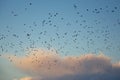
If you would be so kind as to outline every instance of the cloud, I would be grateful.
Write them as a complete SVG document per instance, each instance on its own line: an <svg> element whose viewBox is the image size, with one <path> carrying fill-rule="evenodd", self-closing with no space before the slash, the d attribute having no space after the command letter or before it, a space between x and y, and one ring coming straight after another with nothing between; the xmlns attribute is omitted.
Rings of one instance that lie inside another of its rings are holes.
<svg viewBox="0 0 120 80"><path fill-rule="evenodd" d="M20 79L18 80L34 80L30 77L25 77Z"/></svg>
<svg viewBox="0 0 120 80"><path fill-rule="evenodd" d="M27 77L23 77L18 79L16 78L12 80L42 80L40 78L36 79L38 78Z"/></svg>
<svg viewBox="0 0 120 80"><path fill-rule="evenodd" d="M14 63L17 67L25 72L30 75L31 75L32 78L28 78L22 79L20 80L114 80L120 80L120 62L116 63L112 63L110 58L102 54L97 55L93 54L89 54L78 56L67 56L63 57L57 54L56 51L49 51L38 49L32 51L26 56L20 57L10 56L12 59Z"/></svg>

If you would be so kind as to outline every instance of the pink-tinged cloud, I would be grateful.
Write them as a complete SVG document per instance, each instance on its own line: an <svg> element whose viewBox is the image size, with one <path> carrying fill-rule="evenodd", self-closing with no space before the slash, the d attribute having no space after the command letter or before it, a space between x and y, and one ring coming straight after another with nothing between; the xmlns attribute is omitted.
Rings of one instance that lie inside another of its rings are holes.
<svg viewBox="0 0 120 80"><path fill-rule="evenodd" d="M34 80L30 77L25 77L20 79L18 80Z"/></svg>
<svg viewBox="0 0 120 80"><path fill-rule="evenodd" d="M12 80L42 80L40 78L36 79L38 78L34 78L27 76L28 77L23 77L18 79L16 78Z"/></svg>
<svg viewBox="0 0 120 80"><path fill-rule="evenodd" d="M59 55L55 52L43 50L41 50L38 49L33 51L28 55L23 57L17 57L11 56L12 59L17 67L29 74L33 79L31 80L35 80L40 78L40 80L114 80L120 80L120 63L112 63L110 58L102 54L97 55L93 54L89 54L78 56L69 56L63 57Z"/></svg>

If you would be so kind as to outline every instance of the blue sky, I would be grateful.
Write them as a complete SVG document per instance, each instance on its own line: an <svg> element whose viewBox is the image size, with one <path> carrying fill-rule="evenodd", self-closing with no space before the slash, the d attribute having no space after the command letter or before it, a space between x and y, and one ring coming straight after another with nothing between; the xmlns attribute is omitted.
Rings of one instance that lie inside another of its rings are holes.
<svg viewBox="0 0 120 80"><path fill-rule="evenodd" d="M78 56L82 54L89 54L87 53L99 54L99 52L101 52L110 57L113 61L120 61L120 36L119 38L120 30L120 4L119 6L120 1L118 0L0 0L0 55L9 54L20 56L26 55L27 51L32 48L33 49L37 48L49 50L54 49L61 55L64 56L68 55L71 56ZM0 61L1 65L3 65L4 61Z"/></svg>
<svg viewBox="0 0 120 80"><path fill-rule="evenodd" d="M52 47L58 50L59 48L64 46L64 49L60 50L61 55L67 54L74 55L78 55L81 53L87 53L92 52L97 53L100 51L110 56L114 56L118 59L119 52L120 48L120 43L119 45L120 38L118 37L120 32L119 23L120 22L119 17L120 8L119 4L119 0L113 1L114 0L110 0L102 1L103 0L98 1L94 0L90 1L84 0L59 0L61 1L55 0L48 1L46 0L35 1L29 0L22 0L18 1L14 0L11 1L7 0L1 0L1 4L0 9L1 9L0 18L1 16L0 23L0 28L1 35L4 34L2 35L9 36L4 40L0 41L2 46L6 49L11 49L7 46L4 45L8 43L13 43L17 48L19 42L20 44L19 40L23 42L22 48L25 49L26 47L30 47L30 43L26 36L27 33L31 34L31 41L34 41L37 48L41 47L46 49L47 45L48 44L42 44L43 41L47 41L48 43L52 45ZM75 39L71 36L76 34L78 33L78 36L76 40L76 44L73 40ZM89 43L89 47L86 42L90 42L91 39L94 43L94 45ZM13 37L14 33L20 37L18 39ZM52 42L50 42L51 37L56 39L52 44ZM47 24L44 24L44 28L41 23L45 20ZM40 35L40 33L46 31L46 35ZM61 38L59 39L57 38L56 33L58 33L59 34ZM10 51L12 50L12 52L11 53L17 49L13 48ZM37 38L39 37L43 38L40 40ZM107 47L111 48L108 50L105 48ZM58 14L59 15L55 16L54 16L57 12ZM33 31L30 30L30 25L32 30L33 28ZM105 39L107 40L106 45L105 43ZM87 33L87 32L91 32L92 34ZM64 35L64 33L67 33L67 35ZM62 36L65 36L65 38L62 38ZM106 39L107 36L110 39ZM101 12L99 13L95 13L96 10L96 12ZM66 42L67 45L63 44ZM18 48L18 52L22 53L20 52ZM96 37L100 37L101 38L96 38ZM51 19L50 15L52 15ZM77 49L74 47L78 47ZM73 7L76 6L77 8ZM114 12L111 11L113 10ZM9 30L10 32L7 31ZM84 48L85 50L82 49ZM5 52L0 52L3 53ZM9 54L9 50L8 51Z"/></svg>

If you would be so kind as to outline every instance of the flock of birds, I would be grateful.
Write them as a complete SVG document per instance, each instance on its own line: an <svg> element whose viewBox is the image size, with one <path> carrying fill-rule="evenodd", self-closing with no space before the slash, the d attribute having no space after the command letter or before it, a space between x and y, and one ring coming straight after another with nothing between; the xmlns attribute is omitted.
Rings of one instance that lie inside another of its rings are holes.
<svg viewBox="0 0 120 80"><path fill-rule="evenodd" d="M106 49L109 50L113 49L111 39L112 39L111 34L112 34L109 29L109 26L101 26L100 28L96 28L97 26L97 25L101 24L101 21L97 20L92 21L94 22L96 26L89 26L87 20L83 17L86 16L79 11L79 7L75 4L73 4L73 8L75 9L75 15L77 15L78 19L73 20L73 22L66 21L64 17L61 17L61 13L57 12L52 13L48 13L47 18L43 19L40 23L42 24L38 24L38 23L34 21L32 25L31 25L24 23L23 26L24 27L23 31L21 31L24 36L13 32L13 27L9 26L6 26L5 33L0 32L0 55L1 57L3 53L7 53L13 51L15 54L15 56L20 55L17 53L21 53L26 51L30 49L31 50L33 49L34 51L34 48L43 47L49 50L52 48L56 48L56 51L59 53L64 53L65 55L69 55L69 50L74 49L79 51L79 54L81 50L82 51L87 52L92 47L96 49L95 51L100 50L102 49L98 46L99 41L103 41ZM109 6L105 6L107 7L96 8L91 10L89 8L85 10L86 14L88 11L88 14L91 13L94 15L96 14L107 13L111 13L120 12L120 6L116 6L111 9L108 9ZM14 17L18 17L20 15L15 12L16 11L11 11L11 13ZM62 27L55 21L56 19L60 21L59 23L63 25L65 26L63 27ZM74 29L73 24L76 24L78 28L76 29ZM120 27L120 21L118 18L117 22L117 26L118 24ZM67 28L71 28L72 26L73 30L69 31L68 32ZM88 47L81 46L81 42L83 45L83 43ZM51 35L51 29L55 32L54 33L53 35L53 31ZM29 6L32 6L32 3L29 3ZM62 31L61 30L62 28L66 30ZM9 40L8 42L8 39L12 39L14 41ZM12 60L9 56L10 61L12 61ZM25 8L25 11L27 11L27 8ZM97 43L96 40L99 40ZM72 48L68 48L68 46L70 47ZM48 27L48 29L45 28ZM50 30L48 30L49 28Z"/></svg>

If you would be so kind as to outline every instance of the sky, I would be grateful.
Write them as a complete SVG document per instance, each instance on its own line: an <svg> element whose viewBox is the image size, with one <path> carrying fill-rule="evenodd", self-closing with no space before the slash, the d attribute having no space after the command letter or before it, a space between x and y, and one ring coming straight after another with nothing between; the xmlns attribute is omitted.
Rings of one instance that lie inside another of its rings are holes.
<svg viewBox="0 0 120 80"><path fill-rule="evenodd" d="M114 79L119 80L120 78L118 74L120 74L120 36L119 38L120 30L120 0L0 0L0 80L62 80L73 80L74 78L77 80L81 79L82 80L87 80L89 79L98 80L99 77L104 77L101 79L109 79L107 80ZM103 65L103 67L95 67L99 65ZM108 71L112 72L110 75ZM55 65L52 64L55 63ZM89 69L90 66L90 71ZM113 75L115 76L110 76Z"/></svg>

